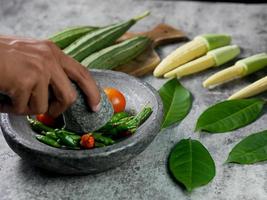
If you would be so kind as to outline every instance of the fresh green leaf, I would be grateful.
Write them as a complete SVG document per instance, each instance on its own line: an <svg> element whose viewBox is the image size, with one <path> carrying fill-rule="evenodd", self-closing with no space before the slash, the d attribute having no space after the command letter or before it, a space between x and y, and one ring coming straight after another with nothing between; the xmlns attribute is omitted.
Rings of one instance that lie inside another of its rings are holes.
<svg viewBox="0 0 267 200"><path fill-rule="evenodd" d="M242 164L251 164L262 161L266 161L267 159L267 130L261 132L255 133L247 137L240 142L234 147L230 153L226 162L232 162Z"/></svg>
<svg viewBox="0 0 267 200"><path fill-rule="evenodd" d="M242 99L238 100L230 100L218 103L212 106L203 112L197 121L196 130L199 131L203 130L212 133L220 133L234 130L249 124L257 119L260 115L262 111L265 102L260 99Z"/></svg>
<svg viewBox="0 0 267 200"><path fill-rule="evenodd" d="M179 122L186 117L185 116L189 113L191 106L192 103L191 96L190 92L181 85L177 79L172 79L166 83L160 88L159 93L161 98L163 102L164 112L164 119L162 124L162 128L165 128L178 122Z"/></svg>
<svg viewBox="0 0 267 200"><path fill-rule="evenodd" d="M176 180L184 185L188 191L192 191L194 188L208 184L214 177L216 173L215 164L211 156L208 151L198 140L193 140L189 139L184 139L177 143L170 153L169 160L169 168L171 173Z"/></svg>

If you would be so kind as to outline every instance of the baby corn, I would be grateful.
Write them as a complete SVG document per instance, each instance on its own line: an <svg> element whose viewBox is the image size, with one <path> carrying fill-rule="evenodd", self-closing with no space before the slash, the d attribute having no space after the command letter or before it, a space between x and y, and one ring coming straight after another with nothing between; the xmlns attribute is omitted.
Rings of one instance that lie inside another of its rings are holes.
<svg viewBox="0 0 267 200"><path fill-rule="evenodd" d="M215 49L224 46L229 45L231 41L231 37L229 35L215 34L207 34L205 35L197 36L191 41L180 47L174 51L168 56L164 59L162 61L156 68L153 73L156 77L162 76L164 74L194 59L206 54L209 50Z"/></svg>
<svg viewBox="0 0 267 200"><path fill-rule="evenodd" d="M227 99L241 99L250 97L261 93L262 92L267 91L267 76L257 81L235 93Z"/></svg>
<svg viewBox="0 0 267 200"><path fill-rule="evenodd" d="M235 65L219 72L213 75L203 82L203 85L205 88L215 86L232 80L238 78L240 78L255 72L267 66L267 55L266 53L262 53L240 60L234 64Z"/></svg>
<svg viewBox="0 0 267 200"><path fill-rule="evenodd" d="M239 56L240 51L239 47L236 45L230 45L232 46L227 46L219 48L213 50L208 52L207 55L201 57L197 59L187 63L165 74L164 77L167 78L175 77L175 76L179 78L183 76L199 72L212 67L216 67L221 65L231 60L237 56L238 54Z"/></svg>

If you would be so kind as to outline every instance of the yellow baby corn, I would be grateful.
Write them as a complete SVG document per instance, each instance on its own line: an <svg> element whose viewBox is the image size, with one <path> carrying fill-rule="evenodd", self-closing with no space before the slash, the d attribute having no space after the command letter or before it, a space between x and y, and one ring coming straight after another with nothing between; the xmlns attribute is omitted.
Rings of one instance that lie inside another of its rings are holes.
<svg viewBox="0 0 267 200"><path fill-rule="evenodd" d="M183 76L199 72L212 67L216 67L221 65L231 60L237 56L238 54L239 56L240 51L239 47L236 45L230 45L232 46L227 46L215 49L208 52L207 55L201 57L197 59L187 63L165 74L164 77L167 78L175 77L175 76L179 78Z"/></svg>
<svg viewBox="0 0 267 200"><path fill-rule="evenodd" d="M159 77L172 70L194 59L206 54L209 50L215 49L224 46L229 45L231 41L231 37L229 35L217 34L207 34L199 36L198 36L193 39L193 40L178 48L174 51L168 56L164 59L162 61L156 68L153 73L155 77Z"/></svg>
<svg viewBox="0 0 267 200"><path fill-rule="evenodd" d="M261 93L262 92L267 91L267 76L251 84L246 87L235 93L227 99L233 99L241 99L250 97Z"/></svg>
<svg viewBox="0 0 267 200"><path fill-rule="evenodd" d="M203 86L207 88L207 87L211 87L230 81L237 78L243 77L250 74L255 72L267 66L267 54L265 53L260 53L241 60L235 63L235 65L219 72L213 75L203 82Z"/></svg>

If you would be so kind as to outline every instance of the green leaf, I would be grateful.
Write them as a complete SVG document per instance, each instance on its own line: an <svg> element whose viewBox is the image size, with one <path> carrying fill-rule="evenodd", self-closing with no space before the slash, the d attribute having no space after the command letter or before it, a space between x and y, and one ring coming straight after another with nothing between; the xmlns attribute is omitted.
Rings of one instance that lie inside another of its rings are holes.
<svg viewBox="0 0 267 200"><path fill-rule="evenodd" d="M164 119L162 124L162 128L165 128L178 122L179 122L186 117L185 116L189 113L192 103L191 96L190 92L181 85L177 79L172 79L166 83L160 88L159 93L161 98L163 102L164 112Z"/></svg>
<svg viewBox="0 0 267 200"><path fill-rule="evenodd" d="M208 151L198 140L193 140L189 139L184 139L177 143L170 153L169 160L169 168L171 173L176 180L184 185L188 191L192 191L194 188L208 184L214 177L216 173L215 164L211 156Z"/></svg>
<svg viewBox="0 0 267 200"><path fill-rule="evenodd" d="M262 161L266 161L267 159L267 130L261 132L255 133L247 137L240 142L234 147L230 153L226 162L230 163L231 162L242 164L251 164Z"/></svg>
<svg viewBox="0 0 267 200"><path fill-rule="evenodd" d="M219 133L231 131L239 128L249 124L257 119L260 115L262 111L265 102L260 99L241 99L239 100L230 100L218 103L212 106L203 112L197 121L196 130L199 131L203 130L212 133Z"/></svg>

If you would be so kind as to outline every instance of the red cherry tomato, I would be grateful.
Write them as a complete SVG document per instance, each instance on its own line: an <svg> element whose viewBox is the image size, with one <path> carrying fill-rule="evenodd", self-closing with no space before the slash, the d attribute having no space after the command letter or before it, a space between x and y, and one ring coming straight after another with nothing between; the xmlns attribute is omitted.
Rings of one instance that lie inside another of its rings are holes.
<svg viewBox="0 0 267 200"><path fill-rule="evenodd" d="M95 140L92 134L90 133L86 133L88 134L84 134L81 138L80 143L81 146L87 149L89 149L94 148L95 144Z"/></svg>
<svg viewBox="0 0 267 200"><path fill-rule="evenodd" d="M126 102L126 100L123 94L118 90L114 88L105 88L104 90L108 98L112 104L113 108L115 113L122 112L125 110Z"/></svg>
<svg viewBox="0 0 267 200"><path fill-rule="evenodd" d="M54 126L55 124L55 119L46 114L40 114L36 116L36 119L40 122L41 122L45 125L50 126Z"/></svg>

